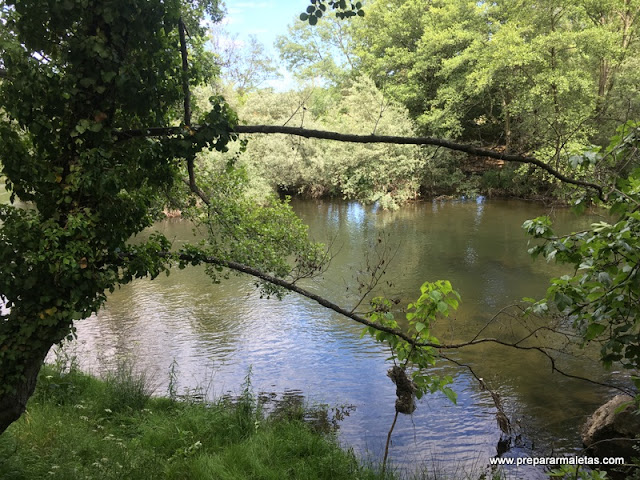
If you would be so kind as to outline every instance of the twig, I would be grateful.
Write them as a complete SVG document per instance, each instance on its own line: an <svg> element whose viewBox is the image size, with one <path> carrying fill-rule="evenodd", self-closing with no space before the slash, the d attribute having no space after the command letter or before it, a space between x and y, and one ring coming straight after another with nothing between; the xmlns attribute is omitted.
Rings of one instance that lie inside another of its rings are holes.
<svg viewBox="0 0 640 480"><path fill-rule="evenodd" d="M284 122L283 126L285 126L291 121L301 108L304 108L304 104L307 102L311 95L313 91L314 90L310 90L310 91L306 97L300 102L299 102L298 106L288 119Z"/></svg>
<svg viewBox="0 0 640 480"><path fill-rule="evenodd" d="M510 434L510 422L504 410L499 394L488 387L483 378L479 377L470 365L460 362L440 352L439 357L461 367L467 368L472 375L478 382L482 390L487 390L491 396L497 411L496 416L499 427L503 433ZM500 423L502 418L506 425Z"/></svg>
<svg viewBox="0 0 640 480"><path fill-rule="evenodd" d="M386 466L391 438L392 433L395 427L399 413L397 409L396 410L393 422L388 432L383 460L381 471L381 476L384 480L385 476Z"/></svg>

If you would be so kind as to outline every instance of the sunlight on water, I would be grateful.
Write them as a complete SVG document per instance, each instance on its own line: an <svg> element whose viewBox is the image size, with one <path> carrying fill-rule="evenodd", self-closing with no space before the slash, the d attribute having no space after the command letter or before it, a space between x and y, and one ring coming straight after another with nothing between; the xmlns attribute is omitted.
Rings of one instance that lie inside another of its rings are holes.
<svg viewBox="0 0 640 480"><path fill-rule="evenodd" d="M212 285L202 268L189 268L152 281L139 280L113 293L99 315L78 323L78 341L74 347L84 367L96 373L109 366L117 356L126 355L155 375L159 394L166 393L171 363L176 360L180 392L202 388L212 397L239 392L244 377L251 366L252 384L258 393L302 392L310 402L355 406L356 410L340 424L341 440L365 457L380 461L394 412L395 387L386 375L388 351L368 338L360 338L361 327L306 299L289 294L283 301L260 299L250 278L235 276L219 285ZM501 308L525 296L542 296L548 277L561 271L556 266L531 261L526 252L526 238L520 227L523 221L544 213L543 207L522 202L478 200L417 203L392 213L354 203L298 201L293 205L316 239L332 244L336 256L325 276L304 285L345 306L353 305L358 297L353 280L382 237L396 255L376 293L398 300L405 305L417 297L420 285L426 280L449 279L464 299L456 318L437 326L442 341L470 339ZM500 392L506 409L520 431L520 443L507 454L513 456L571 453L580 449L579 429L583 419L603 401L608 392L551 373L548 361L532 353L515 352L488 343L459 353L456 358L473 365L486 382ZM441 470L485 469L499 439L493 402L466 370L442 362L433 371L454 376L459 405L453 405L442 395L425 396L412 416L401 416L394 432L391 457L396 467L411 470L420 465ZM182 241L192 238L191 225L176 219L158 223L157 228L171 239ZM563 361L563 367L582 374L606 378L595 362L582 358ZM590 220L573 218L569 211L556 211L557 218L578 229ZM542 472L534 469L517 473L528 478L545 478ZM498 324L488 334L510 335L507 325Z"/></svg>

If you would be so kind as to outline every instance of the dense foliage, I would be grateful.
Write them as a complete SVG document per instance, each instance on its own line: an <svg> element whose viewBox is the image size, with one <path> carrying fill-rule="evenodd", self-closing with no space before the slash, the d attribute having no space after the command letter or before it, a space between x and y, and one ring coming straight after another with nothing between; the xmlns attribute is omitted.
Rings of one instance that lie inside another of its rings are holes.
<svg viewBox="0 0 640 480"><path fill-rule="evenodd" d="M486 145L501 151L525 153L536 156L563 172L572 172L569 159L582 150L605 146L617 127L640 114L638 18L640 5L636 0L518 2L511 0L488 2L413 0L374 1L366 5L367 15L347 22L325 18L312 30L295 25L277 43L282 58L301 80L313 80L340 86L354 76L369 76L386 97L405 106L418 134L444 137ZM470 192L513 194L520 196L561 196L566 192L543 172L511 165L484 165L476 158L473 167L461 165L454 183L467 182L461 189ZM440 167L451 163L451 158L444 158L438 165L437 184L446 184L454 171ZM423 192L448 193L446 188L439 191L425 182ZM580 176L593 178L594 171L583 171ZM483 174L482 178L471 178L475 174Z"/></svg>
<svg viewBox="0 0 640 480"><path fill-rule="evenodd" d="M541 240L529 250L533 256L542 255L548 260L553 259L572 266L575 273L553 279L545 300L535 304L532 308L539 312L546 312L550 306L569 320L584 343L596 343L600 345L601 360L607 367L615 363L636 371L640 368L639 306L640 292L640 190L640 159L638 155L640 133L638 124L633 123L622 128L609 147L595 155L601 159L607 157L631 170L629 176L620 178L610 194L609 219L594 224L587 230L564 236L555 236L549 217L541 217L525 222L524 227L532 238ZM587 163L593 155L584 155Z"/></svg>
<svg viewBox="0 0 640 480"><path fill-rule="evenodd" d="M522 3L509 0L494 2L397 0L390 2L372 2L366 17L358 23L354 39L361 44L359 55L363 70L370 74L393 97L405 103L421 128L432 133L503 144L508 149L546 152L552 157L609 137L619 122L636 115L638 91L636 86L638 37L636 25L640 3L628 0L616 0L593 2L578 0L567 2L546 1Z"/></svg>
<svg viewBox="0 0 640 480"><path fill-rule="evenodd" d="M385 208L394 208L418 196L422 179L429 170L431 151L406 145L378 144L363 145L326 141L264 136L254 136L237 162L245 167L254 193L259 197L275 191L311 197L332 196L370 203L378 201ZM413 125L402 106L386 101L381 93L367 78L356 78L337 89L308 88L301 92L278 93L266 90L257 91L243 96L237 103L238 116L245 122L255 124L302 126L308 128L366 134L374 132L379 134L409 136L413 135ZM213 152L202 155L204 163L221 162L221 156Z"/></svg>
<svg viewBox="0 0 640 480"><path fill-rule="evenodd" d="M0 262L3 274L0 283L4 306L0 320L0 432L23 413L43 360L52 345L73 333L72 321L89 316L103 305L107 292L137 277L155 276L171 267L170 241L158 234L143 242L129 243L130 238L152 224L161 197L174 199L187 172L184 163L205 148L226 152L237 117L221 97L211 97L194 122L201 126L194 130L188 113L190 88L209 78L216 70L211 54L205 52L201 19L205 12L215 21L221 17L217 1L120 1L91 3L86 0L51 2L5 0L0 3L0 106L0 162L12 204L0 206ZM246 178L231 158L203 172L200 185L190 185L202 197L197 202L180 197L182 207L200 210L192 215L206 223L210 236L199 246L184 247L180 267L212 254L223 260L244 261L275 275L296 279L314 273L323 259L319 247L308 242L305 228L286 204L271 199L271 208L260 210L245 195ZM182 118L182 127L156 135L147 129L179 126ZM189 30L188 49L183 31ZM210 269L215 280L219 271ZM290 257L297 262L288 267Z"/></svg>

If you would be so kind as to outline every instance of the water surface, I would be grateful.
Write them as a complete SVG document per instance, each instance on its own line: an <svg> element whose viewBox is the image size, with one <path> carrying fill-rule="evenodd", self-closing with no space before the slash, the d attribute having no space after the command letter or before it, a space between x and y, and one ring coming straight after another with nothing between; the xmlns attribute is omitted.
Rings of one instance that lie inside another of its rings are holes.
<svg viewBox="0 0 640 480"><path fill-rule="evenodd" d="M130 356L156 377L159 393L166 393L171 364L177 365L179 391L204 389L211 397L238 391L250 367L254 391L306 396L307 401L356 407L340 426L340 439L362 456L381 459L387 431L394 417L395 387L386 375L388 351L367 337L360 338L361 327L307 299L289 294L283 301L260 299L250 278L235 276L214 286L201 268L190 268L151 280L137 280L110 295L106 307L96 316L78 323L77 353L83 366L97 372L113 364L118 356ZM385 245L394 257L376 291L405 305L418 297L422 282L448 278L464 300L454 318L437 326L437 334L444 343L471 339L500 309L526 296L543 296L549 276L561 273L559 267L541 261L533 262L526 252L527 240L521 228L522 221L549 212L544 206L518 201L486 201L482 199L417 203L393 213L357 203L296 201L293 207L308 225L314 238L331 244L335 257L324 276L303 285L348 308L358 302L357 276ZM580 451L579 429L583 421L611 392L552 373L548 360L534 352L516 351L493 344L483 344L452 355L461 362L469 362L488 385L500 392L505 408L521 433L518 445L508 452L508 456L569 454ZM499 436L492 399L467 370L442 362L433 371L454 376L458 402L455 406L440 394L423 397L412 417L401 415L394 433L391 456L396 467L411 470L421 465L451 472L463 468L484 468L495 453ZM575 374L606 380L608 376L589 356L560 359L560 366ZM157 223L156 228L178 243L192 238L192 226L184 221L173 219ZM564 231L577 230L594 221L594 217L577 217L563 209L551 213ZM523 331L517 322L499 318L483 334L513 339ZM541 471L522 470L513 475L546 479Z"/></svg>

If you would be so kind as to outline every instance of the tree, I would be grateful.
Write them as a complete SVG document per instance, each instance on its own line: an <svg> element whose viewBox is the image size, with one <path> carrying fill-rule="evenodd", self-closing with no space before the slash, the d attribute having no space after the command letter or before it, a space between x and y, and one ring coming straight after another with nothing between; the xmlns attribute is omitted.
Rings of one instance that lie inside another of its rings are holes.
<svg viewBox="0 0 640 480"><path fill-rule="evenodd" d="M225 150L228 142L238 137L232 133L237 117L220 98L212 98L210 109L197 122L205 126L196 131L190 128L190 87L213 74L213 60L204 50L199 19L205 11L216 19L221 15L217 2L153 1L101 2L88 8L88 0L75 0L48 3L9 0L0 3L4 28L1 34L3 79L0 94L3 116L0 125L0 154L8 192L28 206L4 205L0 208L0 262L4 267L0 286L6 310L0 318L0 432L21 415L34 388L40 365L52 345L73 334L72 321L92 315L105 301L106 293L136 277L157 275L171 266L170 241L158 234L145 243L130 245L127 240L151 224L158 197L176 188L178 180L188 174L187 184L202 196L215 192L219 200L207 211L222 239L235 238L233 242L209 244L200 248L223 258L232 254L236 260L247 261L277 276L293 272L284 259L297 254L299 267L293 275L306 275L319 249L305 240L306 231L284 203L275 202L269 211L250 208L242 197L243 174L216 175L216 188L201 190L194 183L193 160L195 153L205 148ZM130 129L178 125L184 107L184 120L176 133L159 138L128 135ZM191 56L187 56L185 31L189 30Z"/></svg>
<svg viewBox="0 0 640 480"><path fill-rule="evenodd" d="M241 46L236 38L224 39L221 35L222 31L218 31L214 37L214 50L218 56L217 63L221 68L223 81L229 82L236 91L241 95L258 89L265 81L277 78L279 74L272 58L266 54L264 47L253 34L249 38L248 44Z"/></svg>
<svg viewBox="0 0 640 480"><path fill-rule="evenodd" d="M417 196L425 161L421 151L415 147L389 144L352 144L295 138L286 139L262 135L251 137L238 163L246 168L255 194L277 191L314 197L330 195L370 203L378 201L385 208L394 208ZM309 88L299 92L274 92L263 90L247 95L237 109L239 117L252 124L259 124L303 126L307 129L335 130L348 132L408 135L412 133L412 123L402 106L387 101L371 81L365 78L357 78L337 89ZM220 157L225 154L212 152L210 157ZM220 162L223 158L211 159Z"/></svg>
<svg viewBox="0 0 640 480"><path fill-rule="evenodd" d="M636 74L637 31L635 27L639 6L633 1L594 2L582 1L561 2L544 0L525 4L508 0L493 2L399 0L392 2L373 2L367 9L367 14L352 36L360 45L358 51L361 67L386 93L406 106L422 131L467 141L473 140L501 146L510 152L531 152L538 156L552 158L556 169L569 169L567 160L572 154L595 145L604 146L619 124L635 117Z"/></svg>
<svg viewBox="0 0 640 480"><path fill-rule="evenodd" d="M136 247L127 246L127 239L153 221L149 209L158 192L168 189L174 181L178 168L175 157L191 147L191 142L183 146L178 139L151 143L144 139L125 140L115 133L120 128L168 123L177 112L182 95L181 58L175 54L178 41L177 26L183 12L194 34L197 30L197 6L178 2L125 2L103 3L89 7L86 0L47 3L2 1L2 64L6 71L0 95L5 117L0 125L0 151L7 188L13 197L32 204L33 208L4 205L0 211L2 222L0 256L4 269L0 287L7 311L0 321L0 431L21 415L34 387L39 368L50 347L72 333L72 322L96 311L105 300L105 292L138 276L155 275L166 268L166 261L152 253L168 248L166 239L158 237ZM221 133L210 137L211 144L221 148L232 138L225 133L234 116L221 104L213 115ZM193 71L194 81L209 73L206 61ZM216 3L208 5L213 13L218 12Z"/></svg>
<svg viewBox="0 0 640 480"><path fill-rule="evenodd" d="M529 251L534 256L543 255L548 261L553 260L573 266L574 274L553 279L545 299L532 306L533 310L544 312L551 309L558 312L570 321L584 344L599 343L602 363L609 368L614 362L636 372L640 369L640 340L638 336L640 296L640 162L638 148L640 141L640 126L636 123L630 123L620 129L619 133L612 141L608 148L596 153L591 152L573 161L578 165L605 161L619 169L622 165L629 175L619 177L608 198L611 222L603 221L593 224L589 229L563 236L554 235L549 217L540 217L526 222L523 226L532 238L540 240Z"/></svg>
<svg viewBox="0 0 640 480"><path fill-rule="evenodd" d="M222 14L217 0L118 0L111 2L76 0L53 2L2 0L0 4L0 106L0 158L12 205L0 206L0 262L3 271L0 287L5 309L0 317L0 433L21 415L34 389L38 372L50 347L73 334L73 321L89 316L103 305L107 292L139 276L155 277L173 264L197 263L210 254L216 254L211 272L215 279L222 266L249 271L276 286L285 276L291 283L318 270L323 260L319 247L307 241L305 228L284 203L274 201L270 210L259 210L243 196L244 175L231 162L208 173L215 179L203 190L195 183L195 154L205 148L224 151L235 138L236 115L220 97L212 97L210 109L198 118L198 128L192 127L190 89L215 72L213 59L205 52L201 18L205 14L218 21ZM147 242L130 245L127 240L151 224L159 196L175 191L181 178L200 199L210 226L210 242L172 254L169 240L154 234ZM350 5L328 2L341 15ZM250 262L261 271L247 267L230 259ZM264 287L265 294L279 293L276 287ZM285 260L292 256L297 260L292 266ZM27 205L12 204L17 198Z"/></svg>
<svg viewBox="0 0 640 480"><path fill-rule="evenodd" d="M303 80L321 79L335 85L339 84L357 65L353 44L352 33L355 21L348 22L335 18L327 18L312 28L298 21L289 26L287 36L278 36L276 43L280 56L286 63L289 69L294 72L297 77Z"/></svg>

